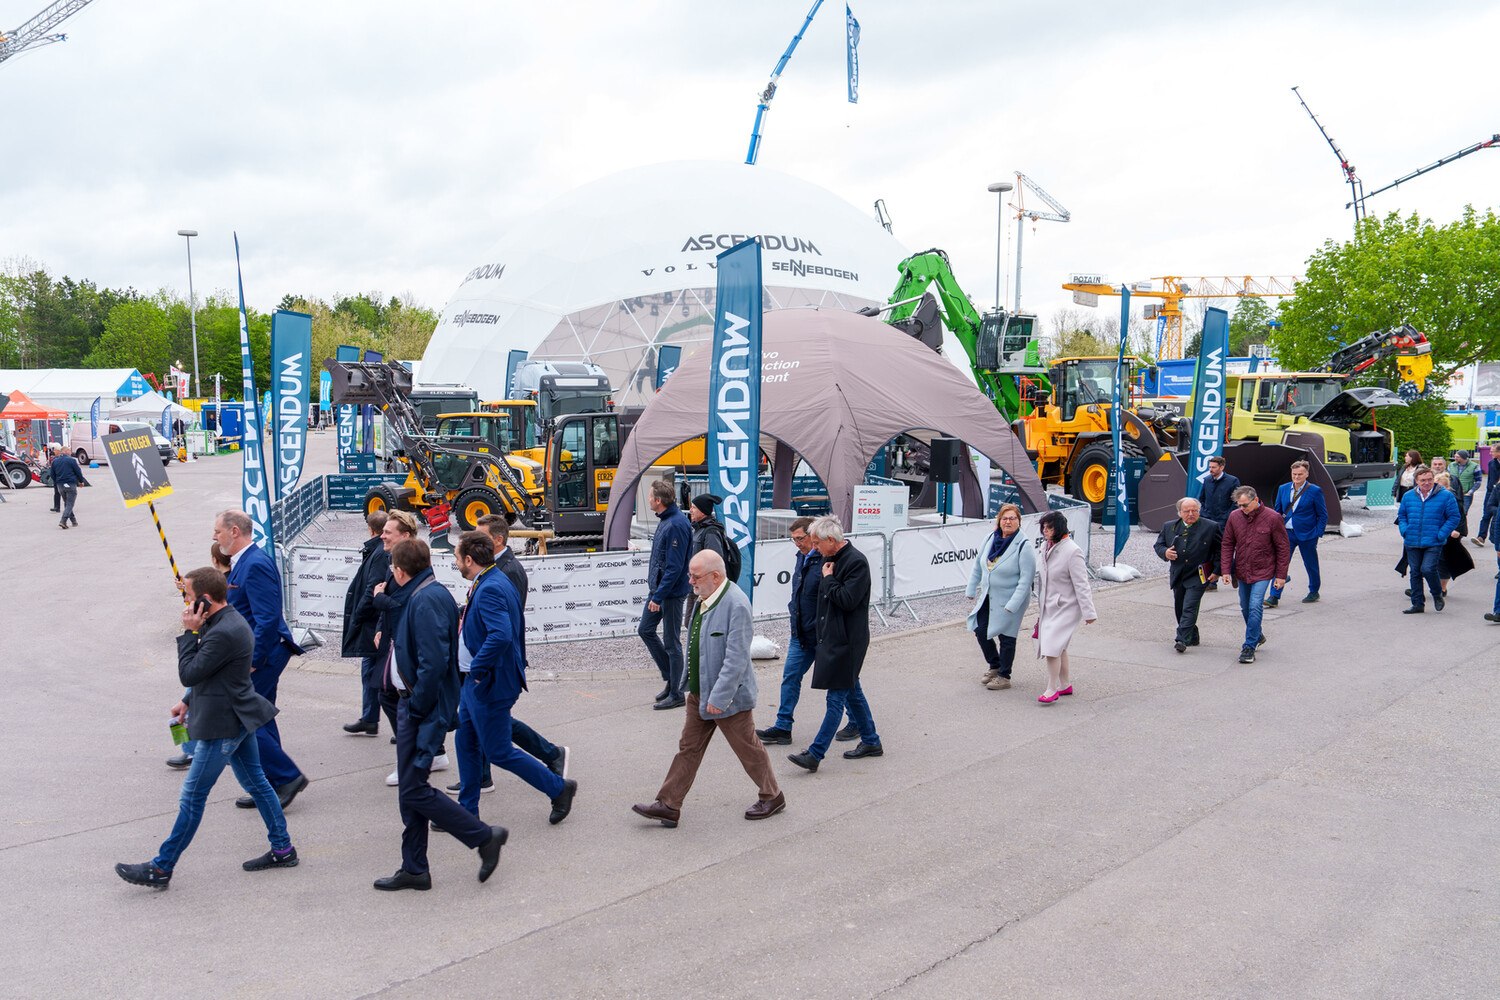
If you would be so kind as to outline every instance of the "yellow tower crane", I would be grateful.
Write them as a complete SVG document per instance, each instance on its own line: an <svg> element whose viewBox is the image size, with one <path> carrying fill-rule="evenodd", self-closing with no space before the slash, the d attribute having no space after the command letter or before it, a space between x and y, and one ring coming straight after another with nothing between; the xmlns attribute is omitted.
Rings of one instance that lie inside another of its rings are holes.
<svg viewBox="0 0 1500 1000"><path fill-rule="evenodd" d="M1182 313L1179 303L1184 299L1244 298L1249 297L1287 297L1295 294L1294 285L1302 279L1296 276L1253 277L1249 276L1162 276L1130 285L1132 297L1159 299L1161 303L1159 315L1165 321L1160 356L1163 360L1183 357ZM1074 292L1074 303L1090 306L1097 305L1097 296L1118 296L1121 286L1101 283L1092 275L1086 279L1062 284L1063 289ZM1161 288L1152 288L1151 282L1159 282Z"/></svg>

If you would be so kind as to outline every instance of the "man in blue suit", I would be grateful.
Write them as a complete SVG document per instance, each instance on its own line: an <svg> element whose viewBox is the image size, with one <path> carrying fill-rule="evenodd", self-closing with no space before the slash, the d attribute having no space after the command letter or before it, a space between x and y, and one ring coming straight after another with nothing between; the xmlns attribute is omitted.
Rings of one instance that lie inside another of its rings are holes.
<svg viewBox="0 0 1500 1000"><path fill-rule="evenodd" d="M1314 603L1318 601L1321 581L1317 551L1317 544L1327 527L1327 508L1323 493L1318 486L1309 482L1310 463L1300 460L1293 463L1290 470L1291 482L1282 484L1278 489L1274 509L1283 517L1292 552L1300 551L1308 577L1309 591L1301 603ZM1279 589L1273 585L1264 603L1265 607L1276 608L1285 585Z"/></svg>
<svg viewBox="0 0 1500 1000"><path fill-rule="evenodd" d="M254 635L251 682L256 692L275 705L279 679L291 656L303 654L283 617L281 581L273 559L253 542L251 518L242 511L231 510L221 513L215 520L213 539L230 559L231 570L228 576L228 602L250 624ZM263 768L284 809L310 782L282 748L277 724L274 718L255 731ZM236 805L246 809L256 808L254 800L247 795L237 800Z"/></svg>
<svg viewBox="0 0 1500 1000"><path fill-rule="evenodd" d="M485 531L463 533L454 551L457 567L471 585L460 621L459 668L463 676L456 744L459 757L460 787L459 804L477 816L484 761L514 773L551 800L550 824L558 824L569 815L578 782L563 778L534 757L514 747L511 712L522 691L526 690L524 624L519 596L512 582L494 566L494 541Z"/></svg>

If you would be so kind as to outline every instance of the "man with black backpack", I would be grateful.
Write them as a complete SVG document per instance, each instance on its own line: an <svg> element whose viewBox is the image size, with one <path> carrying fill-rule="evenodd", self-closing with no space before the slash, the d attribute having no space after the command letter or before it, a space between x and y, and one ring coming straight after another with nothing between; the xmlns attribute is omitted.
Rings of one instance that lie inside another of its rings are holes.
<svg viewBox="0 0 1500 1000"><path fill-rule="evenodd" d="M703 494L693 499L689 508L689 515L692 526L692 541L689 558L704 550L715 551L725 562L727 580L737 583L741 568L742 560L737 544L728 538L723 524L714 517L714 508L724 498L711 494ZM686 617L691 618L691 607Z"/></svg>

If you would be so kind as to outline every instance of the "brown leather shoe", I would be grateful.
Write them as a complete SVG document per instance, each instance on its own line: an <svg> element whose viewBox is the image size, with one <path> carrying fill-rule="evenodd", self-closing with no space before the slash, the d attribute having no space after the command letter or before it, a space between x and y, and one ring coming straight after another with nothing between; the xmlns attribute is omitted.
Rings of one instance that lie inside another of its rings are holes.
<svg viewBox="0 0 1500 1000"><path fill-rule="evenodd" d="M745 819L750 820L758 820L770 817L784 810L786 805L783 793L779 792L770 800L759 800L745 811Z"/></svg>
<svg viewBox="0 0 1500 1000"><path fill-rule="evenodd" d="M659 801L655 801L649 804L636 804L632 806L634 812L649 819L659 820L662 826L669 828L675 828L680 818L680 811L665 805Z"/></svg>

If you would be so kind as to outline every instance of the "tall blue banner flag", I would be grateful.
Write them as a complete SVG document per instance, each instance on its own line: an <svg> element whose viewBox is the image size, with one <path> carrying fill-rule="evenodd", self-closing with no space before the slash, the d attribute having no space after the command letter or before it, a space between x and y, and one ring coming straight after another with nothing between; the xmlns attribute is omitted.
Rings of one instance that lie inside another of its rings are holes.
<svg viewBox="0 0 1500 1000"><path fill-rule="evenodd" d="M375 409L372 405L365 404L361 408L361 439L360 450L367 454L374 452L374 431ZM372 350L364 350L362 361L369 363L380 363L383 359L383 354Z"/></svg>
<svg viewBox="0 0 1500 1000"><path fill-rule="evenodd" d="M658 361L655 385L655 389L659 391L680 363L682 348L678 345L660 345L658 349Z"/></svg>
<svg viewBox="0 0 1500 1000"><path fill-rule="evenodd" d="M356 406L344 404L338 406L338 446L339 468L343 469L343 460L354 453L356 428ZM360 361L360 352L357 347L341 345L336 348L335 359L346 364Z"/></svg>
<svg viewBox="0 0 1500 1000"><path fill-rule="evenodd" d="M242 369L243 439L242 509L251 518L253 542L274 559L274 540L272 531L270 486L265 471L262 454L262 437L258 412L255 404L256 396L237 233L234 238L239 299L239 323Z"/></svg>
<svg viewBox="0 0 1500 1000"><path fill-rule="evenodd" d="M270 343L272 376L272 450L278 495L284 497L292 491L300 477L305 458L311 385L311 315L278 309L273 313Z"/></svg>
<svg viewBox="0 0 1500 1000"><path fill-rule="evenodd" d="M859 24L852 14L850 7L846 3L846 23L848 99L848 103L857 103L858 99L859 79L859 65L857 47L859 42L860 30Z"/></svg>
<svg viewBox="0 0 1500 1000"><path fill-rule="evenodd" d="M1111 430L1113 451L1114 487L1116 499L1114 553L1115 560L1127 545L1130 533L1130 513L1126 471L1122 448L1123 409L1128 401L1127 389L1128 370L1125 359L1130 323L1130 289L1122 285L1121 295L1120 342L1114 380L1111 410Z"/></svg>
<svg viewBox="0 0 1500 1000"><path fill-rule="evenodd" d="M171 441L173 437L171 425L171 405L163 407L160 429L162 436Z"/></svg>
<svg viewBox="0 0 1500 1000"><path fill-rule="evenodd" d="M717 256L717 289L708 416L708 492L721 496L720 518L727 534L739 547L743 561L738 586L753 600L754 548L757 521L762 330L762 268L760 244L750 239Z"/></svg>
<svg viewBox="0 0 1500 1000"><path fill-rule="evenodd" d="M319 371L319 409L325 413L329 410L330 406L331 388L331 374L325 369Z"/></svg>
<svg viewBox="0 0 1500 1000"><path fill-rule="evenodd" d="M508 355L505 384L505 399L520 399L519 388L516 384L515 377L520 364L527 359L527 352L522 350L511 350Z"/></svg>
<svg viewBox="0 0 1500 1000"><path fill-rule="evenodd" d="M1224 438L1225 392L1229 338L1228 314L1224 309L1211 308L1206 311L1194 383L1190 462L1188 470L1187 496L1195 499L1200 496L1204 477L1209 474L1208 460L1221 452Z"/></svg>
<svg viewBox="0 0 1500 1000"><path fill-rule="evenodd" d="M96 440L100 437L98 427L100 416L100 409L102 398L97 396L90 409L90 438Z"/></svg>

